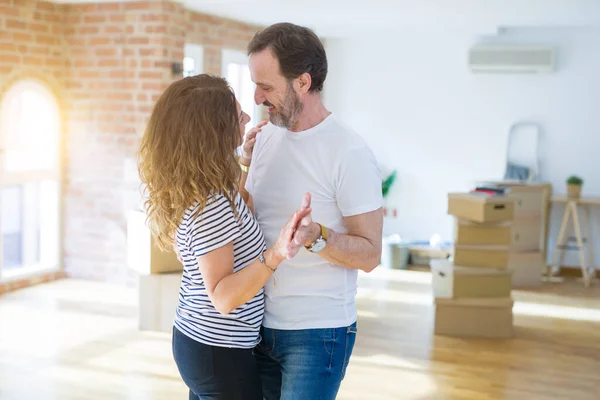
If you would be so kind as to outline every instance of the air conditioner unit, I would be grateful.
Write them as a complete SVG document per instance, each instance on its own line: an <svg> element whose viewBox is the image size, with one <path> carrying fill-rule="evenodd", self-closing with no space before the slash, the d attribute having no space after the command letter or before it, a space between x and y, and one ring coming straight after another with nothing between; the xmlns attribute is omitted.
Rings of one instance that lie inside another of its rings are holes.
<svg viewBox="0 0 600 400"><path fill-rule="evenodd" d="M468 61L470 69L474 72L501 73L546 73L554 71L555 67L555 50L550 47L510 46L478 45L473 47L469 50Z"/></svg>

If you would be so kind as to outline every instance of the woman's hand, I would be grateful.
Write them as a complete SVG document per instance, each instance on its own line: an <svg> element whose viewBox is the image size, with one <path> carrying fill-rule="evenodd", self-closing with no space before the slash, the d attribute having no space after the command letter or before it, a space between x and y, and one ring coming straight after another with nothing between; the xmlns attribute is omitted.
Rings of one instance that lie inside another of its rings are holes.
<svg viewBox="0 0 600 400"><path fill-rule="evenodd" d="M269 265L279 265L283 260L293 258L297 253L302 245L302 243L298 244L293 240L297 227L303 219L311 214L312 210L310 206L310 194L306 193L301 207L291 216L284 227L283 227L277 240L270 250L270 255L272 258L272 264L266 263Z"/></svg>
<svg viewBox="0 0 600 400"><path fill-rule="evenodd" d="M321 228L318 224L313 221L310 212L301 219L299 223L293 238L294 243L298 245L309 246L320 236L321 232ZM310 208L311 199L309 195L304 197L302 205L300 209Z"/></svg>
<svg viewBox="0 0 600 400"><path fill-rule="evenodd" d="M256 143L256 136L269 121L263 121L249 131L244 137L242 148L242 153L240 161L243 165L249 166L251 161L254 147Z"/></svg>

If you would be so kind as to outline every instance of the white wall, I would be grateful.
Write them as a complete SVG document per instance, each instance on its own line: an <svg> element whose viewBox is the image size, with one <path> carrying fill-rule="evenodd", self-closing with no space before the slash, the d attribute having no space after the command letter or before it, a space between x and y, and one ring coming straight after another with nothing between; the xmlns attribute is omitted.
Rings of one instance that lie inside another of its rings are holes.
<svg viewBox="0 0 600 400"><path fill-rule="evenodd" d="M446 240L452 239L452 219L446 215L447 192L469 190L474 180L501 179L504 173L508 130L513 123L522 120L538 121L544 128L540 150L542 179L553 183L555 195L566 192L564 181L569 174L579 174L585 179L584 194L600 196L600 31L557 29L533 30L511 30L501 39L505 42L557 45L559 61L558 72L546 75L474 75L468 71L466 60L468 47L481 39L470 35L447 32L430 33L408 32L395 35L358 38L330 39L326 42L330 67L325 90L325 102L330 109L367 139L386 172L397 168L399 176L388 200L388 207L398 209L398 217L386 219L386 235L395 231L408 240L425 239L438 232ZM600 256L600 207L591 217L597 221L592 227L596 252ZM562 209L553 209L550 246L562 217ZM569 256L565 262L576 264L576 258Z"/></svg>

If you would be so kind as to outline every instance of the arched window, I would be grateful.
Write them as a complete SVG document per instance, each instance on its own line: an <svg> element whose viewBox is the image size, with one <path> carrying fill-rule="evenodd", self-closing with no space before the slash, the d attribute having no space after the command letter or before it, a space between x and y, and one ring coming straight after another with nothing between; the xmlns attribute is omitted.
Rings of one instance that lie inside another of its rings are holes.
<svg viewBox="0 0 600 400"><path fill-rule="evenodd" d="M0 99L0 226L1 230L0 243L0 279L5 280L35 273L59 269L59 211L61 119L58 105L53 94L42 85L34 81L21 81L10 87Z"/></svg>

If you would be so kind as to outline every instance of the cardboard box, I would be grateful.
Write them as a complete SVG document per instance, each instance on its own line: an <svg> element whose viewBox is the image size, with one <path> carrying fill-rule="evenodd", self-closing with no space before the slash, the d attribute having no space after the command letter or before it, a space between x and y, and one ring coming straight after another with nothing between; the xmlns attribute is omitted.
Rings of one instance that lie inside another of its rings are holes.
<svg viewBox="0 0 600 400"><path fill-rule="evenodd" d="M512 287L515 288L539 286L545 269L545 260L543 254L539 251L532 251L518 252L512 251L507 247L495 246L455 246L454 256L453 261L455 265L466 267L485 269L500 269L512 271Z"/></svg>
<svg viewBox="0 0 600 400"><path fill-rule="evenodd" d="M489 185L503 187L510 190L510 196L515 199L515 208L514 210L515 218L536 216L541 217L545 214L551 190L551 184L538 182L525 183L506 181L478 182L477 185Z"/></svg>
<svg viewBox="0 0 600 400"><path fill-rule="evenodd" d="M502 338L509 338L513 336L513 315L512 311L513 303L512 297L506 298L466 299L435 299L435 320L434 333L440 335L463 337Z"/></svg>
<svg viewBox="0 0 600 400"><path fill-rule="evenodd" d="M505 181L481 181L476 183L476 185L494 185L510 189L510 196L515 198L515 220L519 220L523 218L530 219L535 219L540 226L540 249L543 254L547 254L547 246L550 217L549 209L552 190L552 185L544 182L533 182L525 183L517 181L503 180Z"/></svg>
<svg viewBox="0 0 600 400"><path fill-rule="evenodd" d="M514 200L508 196L488 196L465 193L450 193L448 196L448 214L471 221L483 223L484 222L490 222L509 221L513 219L514 215Z"/></svg>
<svg viewBox="0 0 600 400"><path fill-rule="evenodd" d="M543 192L540 190L519 190L519 188L512 188L511 197L515 197L515 217L522 217L541 216L543 208Z"/></svg>
<svg viewBox="0 0 600 400"><path fill-rule="evenodd" d="M528 288L540 286L542 283L542 274L545 274L546 266L545 258L540 251L533 251L529 252L520 252L510 256L509 267L512 271L512 288Z"/></svg>
<svg viewBox="0 0 600 400"><path fill-rule="evenodd" d="M134 270L140 275L147 275L177 272L183 271L183 266L179 261L174 251L163 251L159 249L146 221L146 216L143 212L137 211L131 211L127 217L127 259L128 267Z"/></svg>
<svg viewBox="0 0 600 400"><path fill-rule="evenodd" d="M461 219L456 219L454 239L455 244L459 246L506 246L513 251L526 251L539 250L541 247L541 226L538 221L530 219L524 219L507 222L491 223L479 223Z"/></svg>
<svg viewBox="0 0 600 400"><path fill-rule="evenodd" d="M455 245L453 264L465 267L492 268L499 269L508 269L509 265L509 254L510 252L508 246L463 246Z"/></svg>
<svg viewBox="0 0 600 400"><path fill-rule="evenodd" d="M480 268L473 268L458 266L447 260L433 260L431 264L432 281L433 293L435 298L503 298L510 297L511 293L511 271Z"/></svg>
<svg viewBox="0 0 600 400"><path fill-rule="evenodd" d="M181 281L181 274L174 273L172 274L148 275L139 277L139 288L138 326L140 330L146 330L160 332L171 333L173 328L173 322L177 305L179 300L179 292Z"/></svg>

